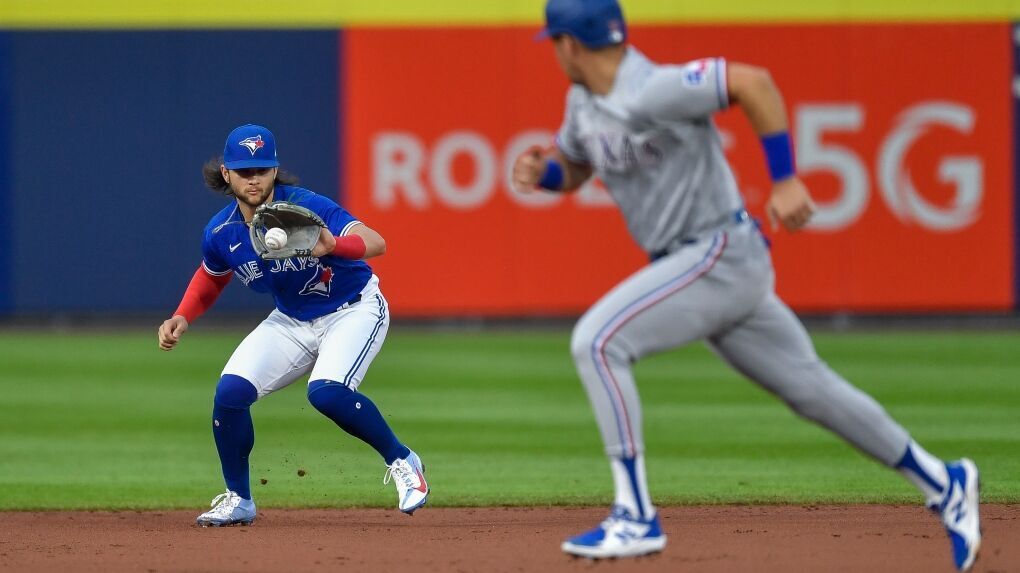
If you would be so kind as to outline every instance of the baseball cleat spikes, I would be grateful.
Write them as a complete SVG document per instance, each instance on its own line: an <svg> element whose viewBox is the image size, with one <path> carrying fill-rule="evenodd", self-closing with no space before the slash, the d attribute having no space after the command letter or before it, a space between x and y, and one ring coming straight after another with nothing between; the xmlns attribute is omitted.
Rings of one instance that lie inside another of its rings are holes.
<svg viewBox="0 0 1020 573"><path fill-rule="evenodd" d="M199 525L204 528L209 527L219 528L223 527L246 526L252 525L255 519L249 519L251 520L236 521L228 523L223 523L207 522L209 523L198 522L198 526Z"/></svg>
<svg viewBox="0 0 1020 573"><path fill-rule="evenodd" d="M427 505L427 501L428 500L424 501L417 507L408 511L404 512L405 513L410 516L413 516L415 511L422 508L426 505Z"/></svg>
<svg viewBox="0 0 1020 573"><path fill-rule="evenodd" d="M202 514L196 519L196 523L203 527L220 527L236 525L251 525L256 517L256 507L253 501L241 498L237 493L227 490L226 492L215 497L210 503L211 509Z"/></svg>

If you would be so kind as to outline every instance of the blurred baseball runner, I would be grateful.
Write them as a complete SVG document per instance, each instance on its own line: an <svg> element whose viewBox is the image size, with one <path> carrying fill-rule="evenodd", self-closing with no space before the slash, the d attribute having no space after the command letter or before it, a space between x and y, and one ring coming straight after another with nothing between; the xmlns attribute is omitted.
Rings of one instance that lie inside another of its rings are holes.
<svg viewBox="0 0 1020 573"><path fill-rule="evenodd" d="M958 568L969 569L980 545L977 467L968 459L946 464L926 451L870 397L848 383L819 359L803 326L776 294L768 245L744 207L711 114L738 104L761 139L773 184L766 211L773 224L794 232L808 223L814 208L806 188L797 176L783 99L767 70L714 57L677 65L657 65L627 43L627 29L617 0L547 0L545 36L551 38L559 64L574 85L568 90L564 120L552 150L531 149L516 159L512 175L514 187L525 193L541 187L554 193L576 189L594 174L603 180L623 214L630 233L653 261L612 289L581 317L572 334L572 354L597 418L615 483L615 504L608 518L595 528L565 541L562 547L567 553L595 558L635 556L662 550L667 542L646 484L641 406L630 365L644 356L702 339L732 367L787 403L797 414L822 425L883 464L898 470L925 495L928 505L943 517Z"/></svg>
<svg viewBox="0 0 1020 573"><path fill-rule="evenodd" d="M215 392L212 427L227 490L212 500L212 509L197 517L198 524L215 526L252 523L257 514L250 490L248 457L255 441L250 405L310 373L307 394L310 403L344 430L375 448L387 464L384 483L392 479L397 488L399 510L410 514L426 503L429 490L420 458L397 439L372 401L358 391L368 367L381 348L390 323L387 303L379 288L378 279L363 260L385 253L384 238L328 198L296 186L297 179L279 170L274 135L262 126L246 125L233 130L226 140L223 158L208 162L203 171L207 186L235 199L211 219L203 234L203 258L176 312L158 328L159 347L168 351L174 348L191 323L214 303L233 274L256 292L271 293L277 308L241 342L225 366ZM275 258L259 244L261 256L255 251L256 234L248 231L257 208L281 200L310 210L326 228L313 227L320 237L308 257Z"/></svg>

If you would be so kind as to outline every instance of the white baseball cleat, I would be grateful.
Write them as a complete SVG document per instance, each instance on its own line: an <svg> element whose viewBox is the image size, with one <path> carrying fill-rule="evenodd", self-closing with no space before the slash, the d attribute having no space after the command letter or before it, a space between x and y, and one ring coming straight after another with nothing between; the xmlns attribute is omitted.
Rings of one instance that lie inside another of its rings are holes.
<svg viewBox="0 0 1020 573"><path fill-rule="evenodd" d="M560 547L564 552L577 556L595 559L608 558L634 557L662 551L665 546L667 537L662 532L657 514L648 520L635 519L622 507L616 506L609 517L595 528L565 541Z"/></svg>
<svg viewBox="0 0 1020 573"><path fill-rule="evenodd" d="M384 485L392 479L396 487L398 498L398 507L401 511L410 515L426 503L429 492L429 488L424 475L424 465L416 454L412 451L405 459L398 459L388 466L383 481Z"/></svg>
<svg viewBox="0 0 1020 573"><path fill-rule="evenodd" d="M942 499L930 508L939 513L951 542L955 566L962 571L969 570L977 557L981 541L979 510L979 471L972 460L965 458L946 464L949 480L949 485Z"/></svg>
<svg viewBox="0 0 1020 573"><path fill-rule="evenodd" d="M256 517L256 507L253 501L241 498L237 493L227 490L226 492L218 495L210 503L212 509L200 515L196 520L197 524L204 527L211 526L215 527L235 525L235 524L246 525L252 524Z"/></svg>

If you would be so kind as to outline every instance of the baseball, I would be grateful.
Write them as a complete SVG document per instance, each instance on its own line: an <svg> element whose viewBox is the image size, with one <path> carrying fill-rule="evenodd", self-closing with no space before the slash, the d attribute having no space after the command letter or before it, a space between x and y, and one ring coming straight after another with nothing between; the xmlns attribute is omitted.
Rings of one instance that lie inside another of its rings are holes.
<svg viewBox="0 0 1020 573"><path fill-rule="evenodd" d="M266 245L273 250L279 250L286 246L288 239L287 232L281 228L271 228L266 232L265 239Z"/></svg>

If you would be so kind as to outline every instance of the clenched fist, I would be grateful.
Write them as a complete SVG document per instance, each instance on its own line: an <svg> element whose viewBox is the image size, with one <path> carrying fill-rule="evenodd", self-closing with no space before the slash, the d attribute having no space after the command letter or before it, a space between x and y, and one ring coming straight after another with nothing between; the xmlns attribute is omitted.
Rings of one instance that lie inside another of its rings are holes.
<svg viewBox="0 0 1020 573"><path fill-rule="evenodd" d="M773 229L777 228L780 223L789 231L796 231L803 227L808 222L815 211L815 206L806 187L800 179L794 176L774 184L771 195L766 206L766 211Z"/></svg>
<svg viewBox="0 0 1020 573"><path fill-rule="evenodd" d="M528 193L536 191L538 183L545 174L546 166L546 160L543 154L543 148L536 145L529 148L517 157L513 165L511 179L513 188L517 191L524 193Z"/></svg>
<svg viewBox="0 0 1020 573"><path fill-rule="evenodd" d="M159 346L162 350L167 351L171 350L178 342L181 335L188 329L188 322L183 316L175 315L162 323L158 330L158 338Z"/></svg>

